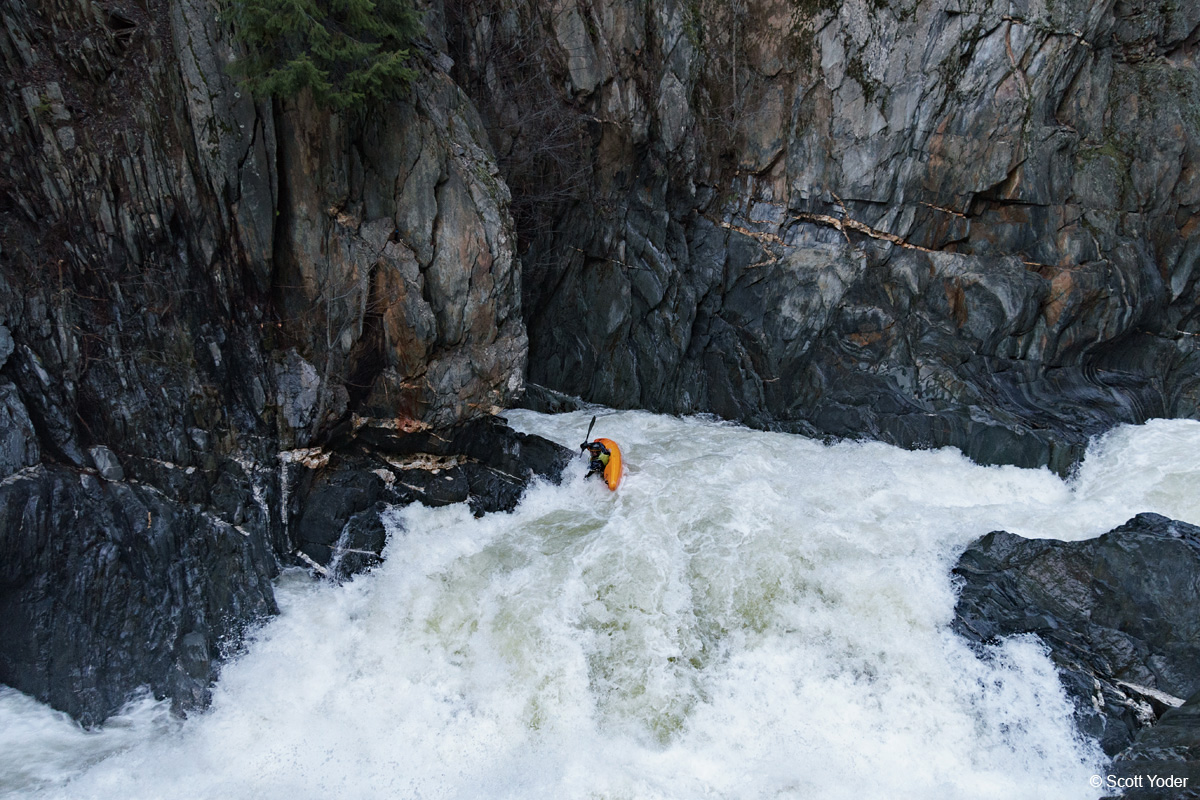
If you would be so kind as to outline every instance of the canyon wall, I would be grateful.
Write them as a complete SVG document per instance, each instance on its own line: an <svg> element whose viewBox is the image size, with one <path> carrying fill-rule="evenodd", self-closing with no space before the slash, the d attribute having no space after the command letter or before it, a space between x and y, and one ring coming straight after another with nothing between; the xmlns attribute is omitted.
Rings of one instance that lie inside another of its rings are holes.
<svg viewBox="0 0 1200 800"><path fill-rule="evenodd" d="M521 400L528 376L532 405L565 394L614 406L717 415L759 427L824 436L871 437L911 447L957 446L979 461L1070 470L1090 436L1121 422L1200 414L1197 211L1200 206L1200 7L1181 3L957 0L733 0L449 0L425 5L426 34L412 46L413 83L361 112L330 114L307 97L253 99L229 71L240 51L220 0L10 0L0 10L0 646L0 679L87 721L103 720L140 684L188 709L202 706L221 659L236 651L247 627L275 610L270 581L280 567L302 562L334 577L370 564L384 544L378 512L385 503L469 501L478 513L512 507L530 473L558 474L570 454L493 425L492 414Z"/></svg>
<svg viewBox="0 0 1200 800"><path fill-rule="evenodd" d="M524 263L531 383L609 405L682 413L709 412L755 426L820 435L865 436L908 446L956 445L980 461L1070 469L1089 437L1121 422L1198 413L1196 279L1200 152L1200 7L1185 3L956 0L822 0L457 2L447 3L444 26L456 78L479 104L512 191Z"/></svg>
<svg viewBox="0 0 1200 800"><path fill-rule="evenodd" d="M331 115L305 98L257 101L239 88L228 67L239 51L217 0L13 0L0 9L0 399L0 634L0 679L89 722L104 718L142 684L184 709L202 705L221 656L235 651L246 626L275 610L270 578L297 558L328 557L346 519L394 496L399 460L330 457L330 450L356 446L358 432L438 430L495 413L520 395L527 349L506 193L474 107L444 71L445 58L427 48L412 56L418 77L393 100L356 115ZM312 496L345 512L313 516ZM352 461L360 480L331 474ZM463 480L462 500L484 482ZM313 532L316 517L333 530Z"/></svg>

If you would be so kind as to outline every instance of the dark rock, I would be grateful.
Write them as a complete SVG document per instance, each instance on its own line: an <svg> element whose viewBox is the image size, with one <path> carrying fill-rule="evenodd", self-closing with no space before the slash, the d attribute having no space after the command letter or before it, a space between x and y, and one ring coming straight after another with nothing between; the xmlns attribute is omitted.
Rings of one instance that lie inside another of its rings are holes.
<svg viewBox="0 0 1200 800"><path fill-rule="evenodd" d="M378 503L374 508L354 515L347 522L334 548L335 555L330 564L330 570L337 579L342 580L354 575L368 570L381 563L383 550L387 542L387 531L381 516L387 506Z"/></svg>
<svg viewBox="0 0 1200 800"><path fill-rule="evenodd" d="M9 357L13 353L15 346L10 332L6 325L0 325L0 368L3 368Z"/></svg>
<svg viewBox="0 0 1200 800"><path fill-rule="evenodd" d="M540 14L536 0L516 0L525 25L495 26L489 2L466 0L445 12L456 77L487 118L504 176L512 188L524 267L523 304L530 340L528 380L564 395L613 406L682 414L708 412L763 428L880 439L907 447L957 446L976 461L1071 470L1094 433L1156 416L1198 416L1200 270L1194 222L1200 191L1200 72L1195 46L1200 15L1191 4L1106 3L1106 14L1084 0L1022 5L986 0L966 8L956 1L799 4L764 0L752 9L710 0L593 15L584 27ZM535 390L525 402L542 409L547 395Z"/></svg>
<svg viewBox="0 0 1200 800"><path fill-rule="evenodd" d="M961 557L953 573L963 580L953 628L972 642L983 643L1014 634L1035 633L1046 642L1074 705L1079 730L1097 739L1110 756L1126 748L1137 734L1164 712L1200 689L1200 528L1153 514L1142 514L1099 538L1080 542L1029 540L1004 532L991 532L971 545Z"/></svg>
<svg viewBox="0 0 1200 800"><path fill-rule="evenodd" d="M25 467L35 465L40 460L40 450L36 434L32 422L15 386L7 380L0 379L0 480Z"/></svg>
<svg viewBox="0 0 1200 800"><path fill-rule="evenodd" d="M332 469L318 477L305 493L294 536L298 548L320 565L328 564L334 556L333 548L343 533L343 528L352 517L373 506L383 496L384 482L379 476L365 469L344 469L339 459Z"/></svg>
<svg viewBox="0 0 1200 800"><path fill-rule="evenodd" d="M88 452L99 473L107 481L121 481L125 480L125 474L120 462L115 453L108 447L101 445L89 447Z"/></svg>
<svg viewBox="0 0 1200 800"><path fill-rule="evenodd" d="M298 430L308 428L313 422L318 402L321 383L320 378L315 367L304 359L293 349L287 353L285 360L276 366L275 384L277 388L276 402L289 426Z"/></svg>
<svg viewBox="0 0 1200 800"><path fill-rule="evenodd" d="M1132 745L1118 755L1112 766L1112 773L1130 787L1120 796L1129 800L1193 800L1200 797L1200 692L1180 707L1166 711L1156 724L1140 731Z"/></svg>
<svg viewBox="0 0 1200 800"><path fill-rule="evenodd" d="M494 418L480 418L446 429L403 432L390 420L363 420L353 441L326 459L318 459L297 481L300 502L294 539L306 559L342 578L378 563L387 538L381 516L388 506L417 502L434 507L467 501L475 515L515 509L530 482L538 477L557 483L575 453L542 437L516 432Z"/></svg>
<svg viewBox="0 0 1200 800"><path fill-rule="evenodd" d="M263 100L240 88L228 65L242 53L217 5L201 0L122 5L120 33L105 23L118 13L88 0L6 3L0 26L0 369L0 501L5 579L0 594L0 678L88 721L100 721L143 683L181 708L202 707L214 672L243 629L274 610L267 576L299 551L353 572L382 550L379 503L466 500L478 507L509 507L515 492L460 468L422 486L385 491L376 469L396 481L391 467L365 454L366 475L330 475L327 487L278 455L317 443L353 447L349 422L364 413L441 427L493 412L520 395L527 350L507 195L475 109L447 75L414 51L415 78L408 90L364 115L340 115L316 107L309 97Z"/></svg>
<svg viewBox="0 0 1200 800"><path fill-rule="evenodd" d="M465 475L469 489L469 505L476 516L495 511L510 511L516 507L520 500L528 483L528 477L524 478L520 477L520 472L514 474L483 463L465 462L460 468Z"/></svg>
<svg viewBox="0 0 1200 800"><path fill-rule="evenodd" d="M461 461L452 456L447 459L437 458L429 459L422 454L415 454L413 458L403 461L395 468L398 474L396 489L403 502L418 502L433 507L438 507L468 501L471 497L469 480L461 467Z"/></svg>
<svg viewBox="0 0 1200 800"><path fill-rule="evenodd" d="M0 681L65 711L86 724L99 722L121 707L139 686L149 686L157 697L171 697L176 708L183 711L204 707L218 658L237 645L248 622L276 612L271 583L276 565L263 536L236 528L196 508L178 505L153 488L100 480L64 467L40 466L9 478L0 488L0 647Z"/></svg>
<svg viewBox="0 0 1200 800"><path fill-rule="evenodd" d="M520 407L543 413L557 414L586 408L587 404L579 398L568 395L527 381L525 385L525 390L520 403Z"/></svg>
<svg viewBox="0 0 1200 800"><path fill-rule="evenodd" d="M67 410L70 406L69 388L55 380L47 370L41 358L29 346L19 346L10 360L9 369L15 374L14 381L19 390L21 400L34 427L38 432L38 445L43 455L51 453L58 458L79 467L91 468L92 463L82 450L74 424Z"/></svg>
<svg viewBox="0 0 1200 800"><path fill-rule="evenodd" d="M368 420L357 433L360 441L384 453L405 457L423 454L444 457L462 455L522 482L538 475L556 482L575 453L542 437L514 431L494 416L467 421L449 428L434 430L422 430L406 433L390 425L381 425Z"/></svg>

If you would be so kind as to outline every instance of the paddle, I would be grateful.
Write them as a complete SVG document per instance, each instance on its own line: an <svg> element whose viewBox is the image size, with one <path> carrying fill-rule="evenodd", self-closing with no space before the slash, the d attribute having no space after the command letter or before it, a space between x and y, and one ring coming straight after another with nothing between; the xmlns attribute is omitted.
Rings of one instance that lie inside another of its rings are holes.
<svg viewBox="0 0 1200 800"><path fill-rule="evenodd" d="M597 418L596 416L593 416L587 432L584 442L580 447L581 450L585 449L587 445L593 428L596 422Z"/></svg>

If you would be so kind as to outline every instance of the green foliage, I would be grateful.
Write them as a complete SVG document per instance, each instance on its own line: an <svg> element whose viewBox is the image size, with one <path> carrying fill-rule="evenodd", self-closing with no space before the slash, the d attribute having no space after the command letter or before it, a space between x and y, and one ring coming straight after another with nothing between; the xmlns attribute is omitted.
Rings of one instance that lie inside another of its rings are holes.
<svg viewBox="0 0 1200 800"><path fill-rule="evenodd" d="M881 87L879 82L871 78L860 55L854 54L849 58L846 71L849 76L858 82L862 89L867 103L873 103Z"/></svg>
<svg viewBox="0 0 1200 800"><path fill-rule="evenodd" d="M50 99L43 95L39 95L39 102L33 109L34 114L39 117L48 116L51 114L52 106Z"/></svg>
<svg viewBox="0 0 1200 800"><path fill-rule="evenodd" d="M704 18L700 0L686 0L683 24L684 32L693 48L699 51L703 48L704 30Z"/></svg>
<svg viewBox="0 0 1200 800"><path fill-rule="evenodd" d="M257 96L292 97L307 87L319 105L336 110L358 109L372 101L382 99L412 80L416 73L408 66L409 44L421 31L420 19L410 0L229 0L236 38L246 45L248 54L234 66L246 86Z"/></svg>

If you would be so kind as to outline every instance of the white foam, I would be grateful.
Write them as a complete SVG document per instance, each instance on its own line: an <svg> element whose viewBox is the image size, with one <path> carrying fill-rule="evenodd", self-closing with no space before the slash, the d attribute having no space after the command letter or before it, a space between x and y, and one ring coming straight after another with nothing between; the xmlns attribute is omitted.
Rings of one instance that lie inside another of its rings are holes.
<svg viewBox="0 0 1200 800"><path fill-rule="evenodd" d="M954 451L908 452L876 444L825 446L794 436L756 432L724 424L631 412L602 417L595 432L621 442L628 471L618 493L584 478L581 458L562 487L539 485L515 512L474 519L464 506L399 512L384 565L340 588L292 574L278 589L284 613L262 629L244 657L225 668L211 711L173 729L136 735L98 749L54 744L69 721L30 724L0 698L0 727L28 744L21 761L42 765L34 770L0 766L0 787L22 786L19 796L155 798L778 798L1096 798L1087 781L1102 759L1094 744L1077 740L1054 670L1037 639L1012 639L981 660L948 630L955 598L948 571L967 542L992 529L1069 539L1097 535L1143 510L1200 522L1189 488L1199 476L1200 424L1172 422L1122 429L1094 449L1071 485L1044 470L979 467ZM516 411L511 422L574 447L590 415L545 416Z"/></svg>
<svg viewBox="0 0 1200 800"><path fill-rule="evenodd" d="M144 697L133 700L119 713L108 720L103 730L86 731L63 713L55 711L12 689L0 685L0 797L19 797L35 790L60 785L81 770L110 756L165 735L179 728L181 722L170 715L169 704Z"/></svg>

